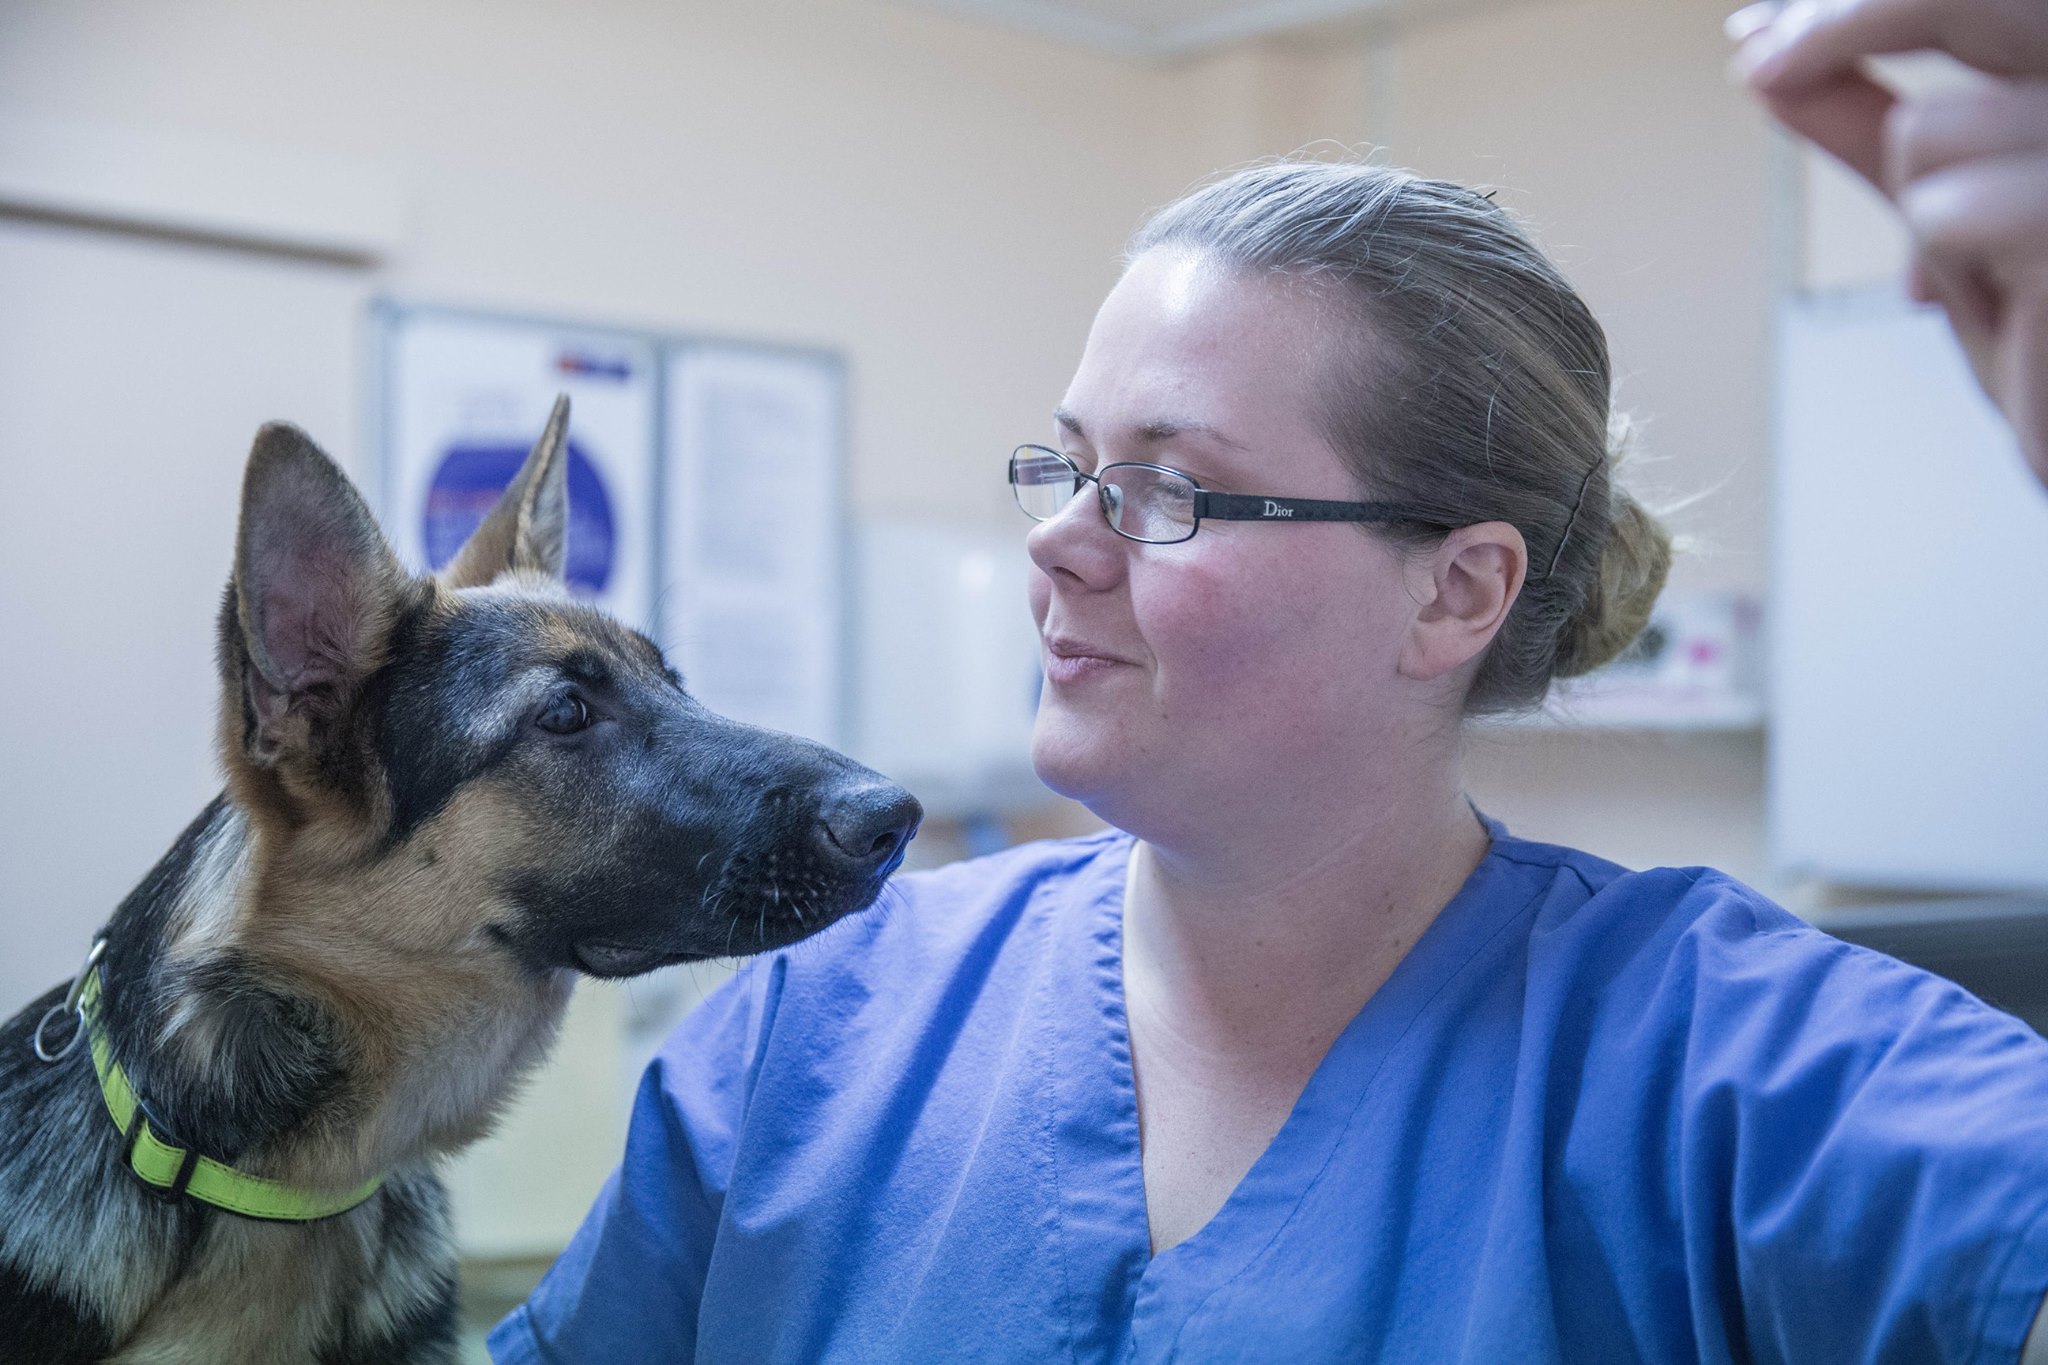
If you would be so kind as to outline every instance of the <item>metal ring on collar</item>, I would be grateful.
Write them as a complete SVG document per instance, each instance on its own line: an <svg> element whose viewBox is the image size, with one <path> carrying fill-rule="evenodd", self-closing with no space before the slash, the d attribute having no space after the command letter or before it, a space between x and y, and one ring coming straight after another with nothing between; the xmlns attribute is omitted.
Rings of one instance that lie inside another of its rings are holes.
<svg viewBox="0 0 2048 1365"><path fill-rule="evenodd" d="M86 1034L87 1024L81 1000L87 981L107 948L104 935L96 935L84 962L71 983L62 1002L49 1008L39 1021L32 1037L32 1048L37 1059L44 1063L54 1063L73 1051ZM61 1046L52 1051L46 1044L46 1034L53 1022L68 1015L75 1017L75 1024L70 1035Z"/></svg>

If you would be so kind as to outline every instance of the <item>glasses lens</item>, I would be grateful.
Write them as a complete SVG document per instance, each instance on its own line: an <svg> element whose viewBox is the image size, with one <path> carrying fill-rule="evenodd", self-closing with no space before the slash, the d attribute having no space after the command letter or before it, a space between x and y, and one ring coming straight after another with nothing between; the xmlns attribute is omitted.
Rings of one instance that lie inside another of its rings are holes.
<svg viewBox="0 0 2048 1365"><path fill-rule="evenodd" d="M1046 520L1053 516L1073 498L1078 490L1079 480L1074 467L1056 453L1036 447L1023 447L1011 456L1009 475L1014 494L1021 509L1035 520Z"/></svg>
<svg viewBox="0 0 2048 1365"><path fill-rule="evenodd" d="M1111 466L1103 475L1103 503L1112 527L1134 539L1158 543L1173 543L1192 536L1195 526L1194 503L1195 486L1187 479L1168 470L1140 465Z"/></svg>
<svg viewBox="0 0 2048 1365"><path fill-rule="evenodd" d="M1100 499L1106 518L1111 526L1120 531L1126 530L1126 501L1124 488L1116 481L1106 480L1100 484Z"/></svg>

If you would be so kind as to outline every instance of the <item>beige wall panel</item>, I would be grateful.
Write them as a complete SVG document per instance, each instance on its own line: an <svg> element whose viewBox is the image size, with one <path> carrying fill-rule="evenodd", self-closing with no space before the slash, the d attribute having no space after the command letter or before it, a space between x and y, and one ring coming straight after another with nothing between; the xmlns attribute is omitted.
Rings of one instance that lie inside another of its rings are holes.
<svg viewBox="0 0 2048 1365"><path fill-rule="evenodd" d="M1713 0L1577 0L1496 11L1424 31L1394 44L1384 69L1394 84L1390 160L1448 178L1502 187L1499 199L1522 214L1607 327L1623 405L1644 417L1643 458L1631 481L1642 489L1703 496L1675 521L1700 541L1673 576L1679 584L1761 590L1767 578L1769 299L1766 199L1768 143L1763 116L1722 74L1728 51L1719 24L1728 7Z"/></svg>

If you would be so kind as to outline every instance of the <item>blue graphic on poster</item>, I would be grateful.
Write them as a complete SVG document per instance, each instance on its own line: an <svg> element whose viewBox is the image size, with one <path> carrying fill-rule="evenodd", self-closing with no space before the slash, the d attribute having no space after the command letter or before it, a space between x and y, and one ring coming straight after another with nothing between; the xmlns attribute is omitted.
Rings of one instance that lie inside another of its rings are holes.
<svg viewBox="0 0 2048 1365"><path fill-rule="evenodd" d="M430 567L436 571L446 565L480 524L517 473L530 451L527 446L515 444L459 444L449 449L434 472L424 501L422 539ZM615 526L611 503L596 467L572 437L568 443L568 523L565 551L565 578L572 589L593 597L603 591L614 572Z"/></svg>

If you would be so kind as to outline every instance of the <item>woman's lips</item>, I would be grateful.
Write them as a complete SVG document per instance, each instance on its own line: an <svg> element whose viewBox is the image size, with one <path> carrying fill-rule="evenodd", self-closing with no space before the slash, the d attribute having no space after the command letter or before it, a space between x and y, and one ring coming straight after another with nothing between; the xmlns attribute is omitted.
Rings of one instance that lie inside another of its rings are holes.
<svg viewBox="0 0 2048 1365"><path fill-rule="evenodd" d="M1127 661L1097 651L1094 647L1082 642L1055 638L1046 642L1045 675L1050 682L1057 684L1072 684L1100 677L1128 665Z"/></svg>

